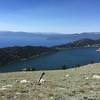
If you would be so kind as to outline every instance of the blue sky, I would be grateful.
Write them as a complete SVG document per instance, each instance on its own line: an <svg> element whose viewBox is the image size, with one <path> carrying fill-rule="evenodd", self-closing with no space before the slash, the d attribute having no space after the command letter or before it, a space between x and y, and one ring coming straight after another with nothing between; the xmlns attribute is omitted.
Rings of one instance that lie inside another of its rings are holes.
<svg viewBox="0 0 100 100"><path fill-rule="evenodd" d="M100 33L100 0L0 0L0 30L3 31L18 31L37 32L52 32L65 33L69 33L86 32L95 32L99 31Z"/></svg>

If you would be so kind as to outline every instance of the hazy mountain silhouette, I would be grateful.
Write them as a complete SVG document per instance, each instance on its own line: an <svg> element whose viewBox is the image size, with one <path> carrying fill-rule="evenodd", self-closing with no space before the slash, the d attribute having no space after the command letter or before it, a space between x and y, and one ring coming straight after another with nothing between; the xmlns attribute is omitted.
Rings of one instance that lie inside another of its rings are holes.
<svg viewBox="0 0 100 100"><path fill-rule="evenodd" d="M82 33L78 34L80 33L71 34L67 34L53 33L43 33L39 32L35 33L27 32L18 32L4 31L0 31L0 45L1 47L12 46L18 45L19 46L31 45L36 46L51 46L63 44L71 42L82 39L86 38L91 39L95 39L93 40L100 39L100 32L86 32Z"/></svg>

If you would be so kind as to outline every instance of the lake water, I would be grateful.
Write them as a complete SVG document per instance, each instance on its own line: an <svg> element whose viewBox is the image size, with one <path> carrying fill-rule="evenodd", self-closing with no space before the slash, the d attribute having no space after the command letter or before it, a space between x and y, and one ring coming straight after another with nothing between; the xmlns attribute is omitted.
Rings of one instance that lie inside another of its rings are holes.
<svg viewBox="0 0 100 100"><path fill-rule="evenodd" d="M27 68L30 67L28 68L32 67L35 68L39 70L56 69L60 69L61 67L61 66L65 65L69 67L71 67L78 64L83 65L89 64L92 61L96 62L100 62L100 53L95 51L97 50L96 49L98 48L89 47L91 48L86 47L88 48L76 48L61 50L58 52L51 53L46 55L43 55L39 57L29 60L24 61L14 64L9 65L2 67L0 67L0 71L2 72L17 71L23 69L27 67Z"/></svg>
<svg viewBox="0 0 100 100"><path fill-rule="evenodd" d="M73 41L69 39L70 40L66 39L68 40L64 39L49 39L45 37L44 37L39 36L41 37L37 36L32 37L34 36L30 37L20 37L6 36L0 36L0 48L6 47L19 46L24 46L28 45L35 46L51 46L63 44Z"/></svg>

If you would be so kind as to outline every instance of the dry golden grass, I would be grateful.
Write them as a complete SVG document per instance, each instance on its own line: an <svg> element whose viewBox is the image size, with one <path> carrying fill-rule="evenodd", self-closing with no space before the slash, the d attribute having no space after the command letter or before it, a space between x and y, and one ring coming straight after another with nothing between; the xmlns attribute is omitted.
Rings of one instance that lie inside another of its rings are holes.
<svg viewBox="0 0 100 100"><path fill-rule="evenodd" d="M93 75L100 75L100 63L92 64L85 66L77 68L63 70L45 71L41 71L25 72L21 72L5 73L1 73L0 76L0 100L100 100L100 78L93 78ZM44 72L46 73L44 77L42 78L46 81L43 84L39 85L34 84L36 83L36 82L39 78L42 72ZM26 83L22 83L19 81L24 80L28 81ZM8 88L7 86L8 84Z"/></svg>

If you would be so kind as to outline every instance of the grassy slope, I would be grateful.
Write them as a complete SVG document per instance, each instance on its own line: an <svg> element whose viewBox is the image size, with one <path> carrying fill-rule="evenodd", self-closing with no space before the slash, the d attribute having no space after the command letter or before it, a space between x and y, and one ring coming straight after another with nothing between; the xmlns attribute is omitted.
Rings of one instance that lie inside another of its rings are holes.
<svg viewBox="0 0 100 100"><path fill-rule="evenodd" d="M46 80L47 81L43 84L39 85L35 85L34 82L39 79L40 75L41 75L42 71L29 72L25 72L7 73L1 73L0 76L0 100L100 100L100 79L94 79L93 76L95 73L96 75L99 74L100 76L100 63L97 64L89 65L79 68L76 68L64 70L47 71L43 71L46 73L44 77L42 78ZM24 79L30 82L26 83L23 84L19 82L21 81L19 80L24 80ZM8 84L12 85L12 87L10 86L6 87L6 89L4 90L2 90L3 86L9 85ZM89 99L86 99L87 98Z"/></svg>

